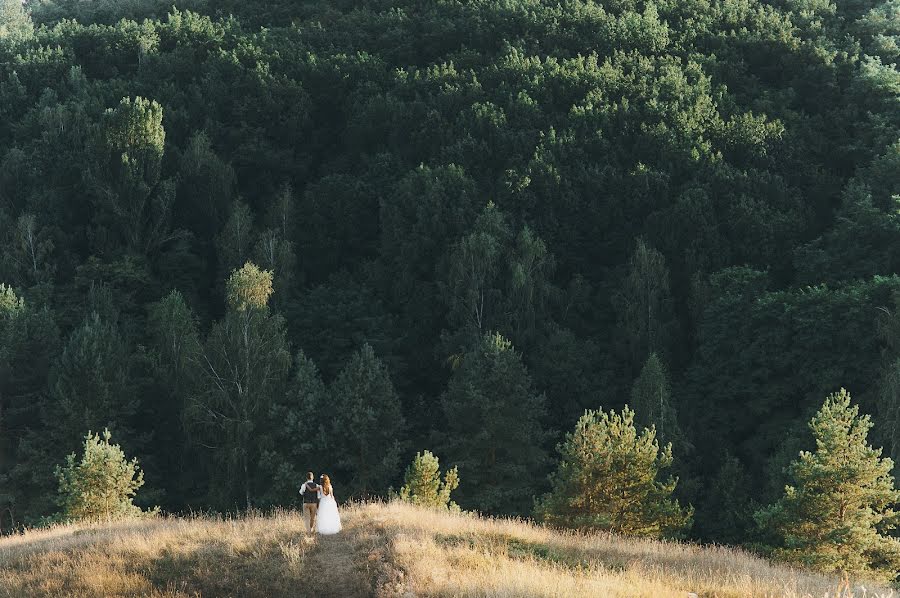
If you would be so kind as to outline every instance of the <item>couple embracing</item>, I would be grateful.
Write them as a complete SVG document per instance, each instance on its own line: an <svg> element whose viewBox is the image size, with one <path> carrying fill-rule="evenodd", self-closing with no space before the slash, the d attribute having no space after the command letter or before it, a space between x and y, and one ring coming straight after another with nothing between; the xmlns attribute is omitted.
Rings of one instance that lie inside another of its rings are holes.
<svg viewBox="0 0 900 598"><path fill-rule="evenodd" d="M336 534L341 531L341 522L330 479L328 475L321 475L319 485L314 480L314 472L308 472L306 481L300 490L303 501L304 513L307 517L308 531L326 535Z"/></svg>

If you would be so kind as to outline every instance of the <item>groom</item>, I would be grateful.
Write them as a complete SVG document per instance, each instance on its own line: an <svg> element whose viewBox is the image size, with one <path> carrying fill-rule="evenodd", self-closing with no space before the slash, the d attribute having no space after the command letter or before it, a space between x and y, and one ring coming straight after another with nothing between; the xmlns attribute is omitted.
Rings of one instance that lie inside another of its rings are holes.
<svg viewBox="0 0 900 598"><path fill-rule="evenodd" d="M311 533L316 531L316 521L319 501L318 494L320 487L315 483L313 472L308 472L307 476L307 480L302 486L300 490L303 500L304 513L307 517L308 523L308 531Z"/></svg>

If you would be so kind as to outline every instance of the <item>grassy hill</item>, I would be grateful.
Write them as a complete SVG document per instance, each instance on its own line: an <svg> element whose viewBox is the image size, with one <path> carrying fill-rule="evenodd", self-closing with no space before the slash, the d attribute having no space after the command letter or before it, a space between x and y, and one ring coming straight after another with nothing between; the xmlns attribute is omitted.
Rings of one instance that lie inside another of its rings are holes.
<svg viewBox="0 0 900 598"><path fill-rule="evenodd" d="M431 512L400 504L365 504L343 510L345 532L337 536L314 538L304 533L300 513L286 512L225 520L208 518L165 518L100 526L64 526L0 540L0 596L156 597L281 596L389 597L416 596L556 597L595 596L686 597L690 591L701 597L819 597L838 595L838 580L779 567L735 549L626 539L610 536L561 533L519 522ZM855 585L853 596L889 595L887 590Z"/></svg>

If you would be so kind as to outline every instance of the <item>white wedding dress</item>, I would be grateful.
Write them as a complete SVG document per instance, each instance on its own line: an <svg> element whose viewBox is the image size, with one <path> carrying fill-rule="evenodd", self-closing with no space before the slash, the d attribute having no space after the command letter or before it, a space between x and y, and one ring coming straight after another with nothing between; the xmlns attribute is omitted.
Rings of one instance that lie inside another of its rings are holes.
<svg viewBox="0 0 900 598"><path fill-rule="evenodd" d="M339 511L332 490L332 494L326 495L320 492L319 495L320 499L318 508L316 529L319 534L328 535L338 534L342 528Z"/></svg>

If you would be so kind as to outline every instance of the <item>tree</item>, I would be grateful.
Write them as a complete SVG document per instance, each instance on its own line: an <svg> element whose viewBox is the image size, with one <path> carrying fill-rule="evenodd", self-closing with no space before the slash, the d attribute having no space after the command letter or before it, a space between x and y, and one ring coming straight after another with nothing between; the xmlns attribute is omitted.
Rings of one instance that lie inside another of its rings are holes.
<svg viewBox="0 0 900 598"><path fill-rule="evenodd" d="M165 131L162 124L164 110L157 102L138 97L133 100L125 97L117 107L106 111L98 129L97 150L98 161L90 175L98 196L99 207L112 218L109 227L112 233L119 235L128 249L139 254L145 254L176 237L170 231L172 208L175 196L174 183L162 179L162 165L165 146Z"/></svg>
<svg viewBox="0 0 900 598"><path fill-rule="evenodd" d="M221 229L229 213L235 181L234 170L216 154L206 133L198 132L191 137L180 160L177 207L179 219L199 237L209 242Z"/></svg>
<svg viewBox="0 0 900 598"><path fill-rule="evenodd" d="M386 491L390 480L396 475L401 447L400 437L405 425L400 402L386 366L376 357L371 346L366 343L349 361L327 391L331 401L328 417L332 420L327 429L326 444L335 458L341 473L347 476L348 493L362 495Z"/></svg>
<svg viewBox="0 0 900 598"><path fill-rule="evenodd" d="M478 341L488 330L497 329L508 322L507 314L502 311L503 290L500 277L505 265L505 246L510 242L511 232L503 214L493 203L489 203L478 219L472 231L458 242L451 252L447 286L449 306L448 319L455 328L465 331L465 337Z"/></svg>
<svg viewBox="0 0 900 598"><path fill-rule="evenodd" d="M11 288L0 284L0 454L6 458L0 459L0 486L5 487L0 502L0 528L6 528L8 513L9 525L16 526L21 518L36 514L31 510L40 502L37 498L45 493L46 487L36 491L20 474L31 477L33 465L20 450L20 442L34 431L43 428L41 412L48 389L50 372L59 356L61 345L59 330L49 309L35 307L31 302L27 303L16 295Z"/></svg>
<svg viewBox="0 0 900 598"><path fill-rule="evenodd" d="M544 396L536 391L520 356L509 341L499 334L485 334L478 345L465 354L451 378L442 400L446 426L442 445L448 461L458 467L464 483L459 487L459 502L465 508L506 515L523 514L529 510L536 482L543 477L548 459L543 445L548 437L541 424L544 411Z"/></svg>
<svg viewBox="0 0 900 598"><path fill-rule="evenodd" d="M75 453L69 454L63 467L57 466L55 472L59 485L59 501L64 519L78 521L107 521L140 515L142 511L131 502L138 489L144 484L143 473L139 468L137 459L128 460L119 445L111 444L111 433L105 429L102 435L89 432L85 438L82 457L77 463Z"/></svg>
<svg viewBox="0 0 900 598"><path fill-rule="evenodd" d="M7 39L15 40L25 38L32 35L34 27L30 16L21 0L0 0L0 40Z"/></svg>
<svg viewBox="0 0 900 598"><path fill-rule="evenodd" d="M537 516L549 524L578 529L599 530L644 537L677 537L690 526L693 513L692 507L682 508L672 495L677 485L677 479L659 480L660 472L672 465L671 445L660 448L654 428L644 429L639 433L634 424L634 412L626 406L621 413L588 410L579 420L574 429L558 447L561 458L557 469L550 479L552 491L543 496L537 505Z"/></svg>
<svg viewBox="0 0 900 598"><path fill-rule="evenodd" d="M289 382L287 390L281 397L276 397L270 412L265 432L259 440L261 447L260 466L269 482L268 487L261 499L262 503L269 505L285 505L297 499L297 486L304 478L305 470L322 471L333 463L329 448L331 421L334 413L326 387L314 362L301 349L294 358L294 373Z"/></svg>
<svg viewBox="0 0 900 598"><path fill-rule="evenodd" d="M261 266L274 272L279 278L279 287L274 294L273 300L275 304L283 306L289 297L295 283L297 263L293 239L295 211L292 192L289 186L285 186L275 198L266 216L267 227L260 235L254 248L254 257Z"/></svg>
<svg viewBox="0 0 900 598"><path fill-rule="evenodd" d="M663 355L667 354L672 333L673 318L669 282L669 272L663 256L642 239L638 239L628 265L628 271L621 289L615 298L615 305L632 361L635 365L644 362L652 352L657 352Z"/></svg>
<svg viewBox="0 0 900 598"><path fill-rule="evenodd" d="M632 388L631 397L631 404L635 412L636 423L642 427L654 427L657 432L657 437L661 443L678 443L681 439L681 433L678 424L675 410L671 403L670 390L665 368L662 361L656 353L651 353Z"/></svg>
<svg viewBox="0 0 900 598"><path fill-rule="evenodd" d="M232 273L227 282L228 310L223 320L214 324L206 341L202 356L203 368L201 379L189 407L188 419L201 429L203 445L210 449L213 457L213 495L224 505L232 505L239 501L249 507L265 481L258 478L259 448L257 438L275 400L284 392L291 363L283 317L269 311L268 300L273 290L273 275L249 262Z"/></svg>
<svg viewBox="0 0 900 598"><path fill-rule="evenodd" d="M756 513L757 522L765 529L775 534L779 542L774 551L779 558L809 566L824 572L838 572L845 576L862 575L892 580L900 573L900 540L890 535L900 521L894 508L900 499L900 492L894 486L892 459L881 457L882 450L871 447L866 439L873 423L868 415L859 416L859 406L851 404L851 395L844 389L827 397L821 408L809 422L816 444L816 451L802 451L787 471L793 484L785 486L783 498Z"/></svg>
<svg viewBox="0 0 900 598"><path fill-rule="evenodd" d="M248 205L241 201L237 200L232 203L230 214L222 230L217 238L217 245L219 264L224 273L240 267L241 263L249 259L253 242L253 215Z"/></svg>
<svg viewBox="0 0 900 598"><path fill-rule="evenodd" d="M451 500L450 495L459 485L458 469L455 467L445 472L443 483L440 478L440 468L439 459L429 451L417 453L412 463L408 466L404 478L404 484L399 493L399 499L416 505L434 508L458 508L456 504Z"/></svg>
<svg viewBox="0 0 900 598"><path fill-rule="evenodd" d="M487 331L500 330L524 340L530 338L545 308L552 289L549 279L554 267L554 261L542 240L529 228L525 227L515 235L504 214L493 202L489 202L476 221L471 231L451 247L449 254L447 272L442 288L448 308L448 320L465 347L478 342Z"/></svg>
<svg viewBox="0 0 900 598"><path fill-rule="evenodd" d="M198 456L195 439L186 433L185 417L191 392L196 389L202 370L202 346L195 316L179 291L174 291L149 306L147 333L149 338L148 347L152 361L152 370L156 385L156 394L151 413L158 430L156 442L160 445L156 452L162 462L167 487L171 489L170 493L182 499L198 491L198 486L203 486L203 482L194 466Z"/></svg>

